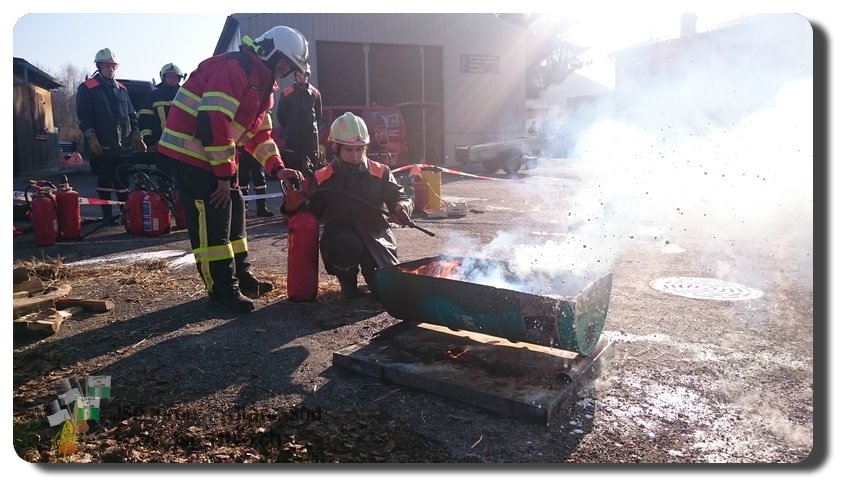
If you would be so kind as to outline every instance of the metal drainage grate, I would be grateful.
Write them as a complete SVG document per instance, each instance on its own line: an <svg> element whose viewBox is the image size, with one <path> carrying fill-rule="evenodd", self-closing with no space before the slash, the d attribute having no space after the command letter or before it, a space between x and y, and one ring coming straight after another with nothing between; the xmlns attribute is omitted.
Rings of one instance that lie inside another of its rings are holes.
<svg viewBox="0 0 842 485"><path fill-rule="evenodd" d="M764 295L762 291L738 284L711 278L681 277L657 278L649 283L653 289L674 295L697 299L729 301L734 301L755 299Z"/></svg>

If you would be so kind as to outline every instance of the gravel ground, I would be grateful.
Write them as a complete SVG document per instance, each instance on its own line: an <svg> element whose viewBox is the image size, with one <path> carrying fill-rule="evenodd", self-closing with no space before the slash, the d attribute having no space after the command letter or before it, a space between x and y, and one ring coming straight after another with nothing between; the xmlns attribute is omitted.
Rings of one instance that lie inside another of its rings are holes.
<svg viewBox="0 0 842 485"><path fill-rule="evenodd" d="M469 214L462 218L417 220L436 235L435 239L409 228L397 229L402 261L442 254L487 255L513 261L531 252L556 251L555 258L581 265L595 263L614 276L603 336L613 342L613 356L566 410L548 424L527 422L436 395L393 384L332 365L333 353L398 323L370 296L353 302L338 300L336 284L324 273L317 303L295 303L284 298L286 231L279 218L250 220L250 243L259 273L274 280L279 288L258 301L258 310L242 317L220 314L205 305L194 267L177 263L187 249L183 231L151 240L131 237L118 228L106 230L85 242L36 249L21 236L15 239L14 260L22 262L62 256L63 280L73 283L72 295L112 299L117 307L109 313L82 315L53 336L38 340L16 338L13 368L15 450L24 460L36 462L305 462L534 464L553 471L563 464L636 464L623 470L647 470L639 464L693 464L708 472L718 464L796 464L821 458L821 430L813 428L826 405L813 390L814 381L824 388L820 350L826 329L814 324L813 245L803 232L737 231L710 232L717 222L689 223L690 208L679 209L621 198L599 203L596 212L575 196L585 180L574 160L545 161L516 179L484 180L446 175L442 189L446 200L467 202ZM67 459L51 450L42 405L55 398L51 385L61 377L93 374L112 375L114 398L104 404L100 421L93 424L81 451ZM122 260L119 272L104 263L73 265L98 256L131 254L135 260ZM607 224L614 215L622 215L622 227ZM140 261L139 254L153 255L152 263ZM547 188L556 195L543 199Z"/></svg>

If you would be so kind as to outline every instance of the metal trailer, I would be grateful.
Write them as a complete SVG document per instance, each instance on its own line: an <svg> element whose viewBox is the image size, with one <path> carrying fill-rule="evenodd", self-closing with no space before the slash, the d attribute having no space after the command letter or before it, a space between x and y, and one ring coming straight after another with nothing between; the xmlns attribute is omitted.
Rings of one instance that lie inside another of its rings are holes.
<svg viewBox="0 0 842 485"><path fill-rule="evenodd" d="M519 138L468 145L454 146L456 162L461 165L467 165L480 162L488 173L495 173L501 168L508 174L516 173L521 168L525 156L537 154L539 147L539 138L535 136L523 136Z"/></svg>

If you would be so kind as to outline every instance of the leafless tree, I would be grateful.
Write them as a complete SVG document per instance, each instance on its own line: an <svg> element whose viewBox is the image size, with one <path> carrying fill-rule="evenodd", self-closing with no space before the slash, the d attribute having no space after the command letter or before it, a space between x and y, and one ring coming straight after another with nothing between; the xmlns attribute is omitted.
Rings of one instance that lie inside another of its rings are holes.
<svg viewBox="0 0 842 485"><path fill-rule="evenodd" d="M76 92L79 85L85 80L86 74L81 68L70 64L64 64L58 73L53 75L63 86L52 93L54 124L58 127L61 140L75 141L81 149L83 142L83 137L78 128L78 121L76 113Z"/></svg>

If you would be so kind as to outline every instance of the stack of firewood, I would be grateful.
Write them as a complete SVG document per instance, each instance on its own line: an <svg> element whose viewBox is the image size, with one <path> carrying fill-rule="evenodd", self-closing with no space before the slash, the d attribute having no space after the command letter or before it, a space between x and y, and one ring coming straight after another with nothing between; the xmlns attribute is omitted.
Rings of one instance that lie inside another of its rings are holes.
<svg viewBox="0 0 842 485"><path fill-rule="evenodd" d="M41 278L29 274L27 268L14 268L13 303L14 330L23 330L30 332L53 334L58 332L63 322L75 315L84 311L101 312L107 312L114 308L114 303L108 300L103 300L68 297L72 289L69 284L61 284L46 286Z"/></svg>

